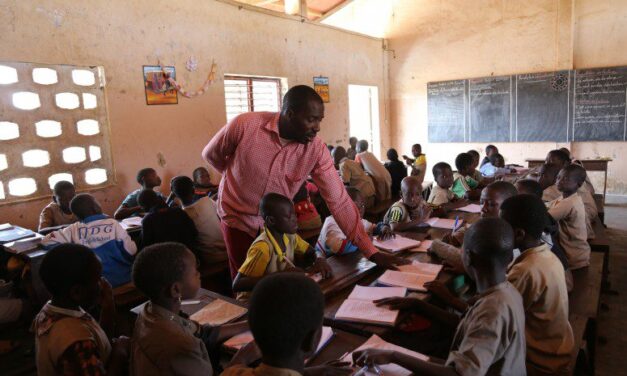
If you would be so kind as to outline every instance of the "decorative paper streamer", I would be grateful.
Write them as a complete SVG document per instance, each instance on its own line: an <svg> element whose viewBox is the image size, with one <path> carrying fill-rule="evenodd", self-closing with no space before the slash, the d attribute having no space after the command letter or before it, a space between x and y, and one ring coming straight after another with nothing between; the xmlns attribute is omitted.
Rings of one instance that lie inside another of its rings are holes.
<svg viewBox="0 0 627 376"><path fill-rule="evenodd" d="M212 62L211 69L206 80L201 88L195 91L189 92L180 84L171 77L166 72L163 65L159 61L159 65L163 73L166 78L179 93L183 96L187 98L192 98L204 94L209 87L211 83L215 80L215 76L217 65L214 60Z"/></svg>

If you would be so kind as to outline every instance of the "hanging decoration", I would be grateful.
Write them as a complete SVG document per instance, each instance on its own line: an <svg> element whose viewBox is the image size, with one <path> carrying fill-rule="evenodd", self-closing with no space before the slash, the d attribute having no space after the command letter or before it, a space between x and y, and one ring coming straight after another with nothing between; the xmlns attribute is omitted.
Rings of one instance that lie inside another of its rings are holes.
<svg viewBox="0 0 627 376"><path fill-rule="evenodd" d="M202 95L206 92L215 79L217 65L214 60L212 62L211 69L202 87L194 91L188 91L184 88L182 84L178 83L173 77L168 74L162 64L159 61L159 65L162 69L162 71L169 83L183 96L187 98L191 98Z"/></svg>
<svg viewBox="0 0 627 376"><path fill-rule="evenodd" d="M186 69L191 72L193 72L197 70L198 66L198 62L196 58L193 55L187 60L186 65Z"/></svg>

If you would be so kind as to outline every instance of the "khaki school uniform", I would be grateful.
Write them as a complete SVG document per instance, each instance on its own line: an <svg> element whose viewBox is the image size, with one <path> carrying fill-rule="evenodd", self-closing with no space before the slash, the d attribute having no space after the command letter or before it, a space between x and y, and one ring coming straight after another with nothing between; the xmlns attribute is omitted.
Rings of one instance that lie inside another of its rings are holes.
<svg viewBox="0 0 627 376"><path fill-rule="evenodd" d="M596 204L592 195L583 185L578 189L577 193L581 198L584 205L586 216L586 223L587 235L588 239L595 239L595 234L593 226L598 216L598 212Z"/></svg>
<svg viewBox="0 0 627 376"><path fill-rule="evenodd" d="M371 206L374 202L375 192L374 184L372 178L366 174L364 170L359 163L347 158L345 158L340 161L339 166L340 175L343 182L359 190L367 203L367 207Z"/></svg>
<svg viewBox="0 0 627 376"><path fill-rule="evenodd" d="M240 365L236 365L225 369L221 376L301 376L301 374L295 370L282 368L273 367L262 363L257 368L251 368Z"/></svg>
<svg viewBox="0 0 627 376"><path fill-rule="evenodd" d="M537 247L526 250L513 262L508 271L508 280L521 294L525 311L525 328L527 351L527 364L528 374L568 374L568 366L574 343L574 339L572 329L568 320L568 295L563 264L551 251L549 245L543 244Z"/></svg>
<svg viewBox="0 0 627 376"><path fill-rule="evenodd" d="M132 376L147 375L188 375L209 376L213 374L211 362L205 344L198 336L201 330L200 325L148 301L143 307L136 321L131 344L130 372Z"/></svg>
<svg viewBox="0 0 627 376"><path fill-rule="evenodd" d="M57 203L53 201L48 204L42 211L40 215L39 224L39 230L50 227L53 227L63 225L68 225L78 221L78 219L73 213L66 214Z"/></svg>
<svg viewBox="0 0 627 376"><path fill-rule="evenodd" d="M549 202L554 200L561 196L562 194L557 188L557 184L554 184L544 189L542 197L542 201Z"/></svg>
<svg viewBox="0 0 627 376"><path fill-rule="evenodd" d="M450 353L446 361L446 366L453 366L459 375L525 375L525 319L522 298L514 286L505 281L489 289L481 294L478 299L465 313L457 328Z"/></svg>
<svg viewBox="0 0 627 376"><path fill-rule="evenodd" d="M547 204L549 214L558 222L559 228L559 240L565 252L568 259L569 269L574 270L588 266L590 258L590 247L587 241L587 235L585 209L581 198L578 194L574 194L566 198L560 197Z"/></svg>
<svg viewBox="0 0 627 376"><path fill-rule="evenodd" d="M200 256L202 262L206 264L218 263L227 260L226 248L220 225L220 220L217 213L217 206L215 202L208 197L203 197L193 203L183 207L183 211L191 218L199 234L194 241L194 248Z"/></svg>
<svg viewBox="0 0 627 376"><path fill-rule="evenodd" d="M427 202L435 206L439 206L447 203L451 201L455 198L455 194L449 189L445 189L435 184L432 189Z"/></svg>
<svg viewBox="0 0 627 376"><path fill-rule="evenodd" d="M381 162L376 157L373 153L367 151L357 154L356 158L356 162L361 163L364 169L372 178L374 183L376 199L380 201L389 200L392 196L391 187L392 183L392 179L390 174Z"/></svg>

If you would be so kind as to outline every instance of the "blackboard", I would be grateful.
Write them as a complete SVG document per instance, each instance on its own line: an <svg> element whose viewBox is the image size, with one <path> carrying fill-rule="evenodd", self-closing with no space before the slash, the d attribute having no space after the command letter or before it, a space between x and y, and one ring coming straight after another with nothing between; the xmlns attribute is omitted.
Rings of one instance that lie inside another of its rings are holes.
<svg viewBox="0 0 627 376"><path fill-rule="evenodd" d="M581 141L626 141L627 131L627 67L613 67L523 74L428 83L429 142L558 142Z"/></svg>

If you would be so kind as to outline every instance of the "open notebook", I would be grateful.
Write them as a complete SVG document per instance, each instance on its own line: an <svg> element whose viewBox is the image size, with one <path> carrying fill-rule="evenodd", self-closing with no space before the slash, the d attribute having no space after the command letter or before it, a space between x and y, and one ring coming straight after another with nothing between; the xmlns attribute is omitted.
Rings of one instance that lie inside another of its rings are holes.
<svg viewBox="0 0 627 376"><path fill-rule="evenodd" d="M377 280L379 284L387 286L404 287L411 290L420 291L427 291L423 284L435 280L442 268L442 265L431 264L414 261L412 264L399 266L398 271L388 270Z"/></svg>
<svg viewBox="0 0 627 376"><path fill-rule="evenodd" d="M335 319L356 322L393 326L398 318L399 311L393 311L386 307L378 307L372 302L376 300L391 297L405 297L407 290L406 288L392 287L369 287L356 285L351 293L348 297L342 304L335 315Z"/></svg>
<svg viewBox="0 0 627 376"><path fill-rule="evenodd" d="M200 323L201 324L207 324L213 326L218 326L239 318L247 313L247 309L220 299L215 299L197 312L190 316L191 319Z"/></svg>
<svg viewBox="0 0 627 376"><path fill-rule="evenodd" d="M450 219L440 218L433 217L433 218L428 219L425 223L434 228L439 228L452 230L454 229L455 221L454 219ZM464 220L460 219L457 224L458 228L462 225L463 221Z"/></svg>
<svg viewBox="0 0 627 376"><path fill-rule="evenodd" d="M463 212L474 213L480 213L481 211L481 205L475 204L470 204L463 207L456 209Z"/></svg>
<svg viewBox="0 0 627 376"><path fill-rule="evenodd" d="M412 351L396 345L387 342L376 335L372 335L366 342L352 352L354 352L369 349L389 350L401 353L423 360L428 361L428 357L420 353ZM384 376L404 376L413 374L410 371L396 364L388 364L384 365L378 365ZM351 353L340 359L343 361L350 362L352 363L353 359ZM365 373L361 374L370 375L376 375L376 373L372 371L364 369Z"/></svg>
<svg viewBox="0 0 627 376"><path fill-rule="evenodd" d="M401 252L401 251L413 248L416 248L420 246L421 242L416 240L410 239L397 235L389 240L382 241L375 239L373 240L373 244L378 248L385 251L393 253Z"/></svg>
<svg viewBox="0 0 627 376"><path fill-rule="evenodd" d="M143 218L138 216L133 216L135 217L130 217L125 219L120 222L120 224L126 231L130 228L132 228L141 227Z"/></svg>

